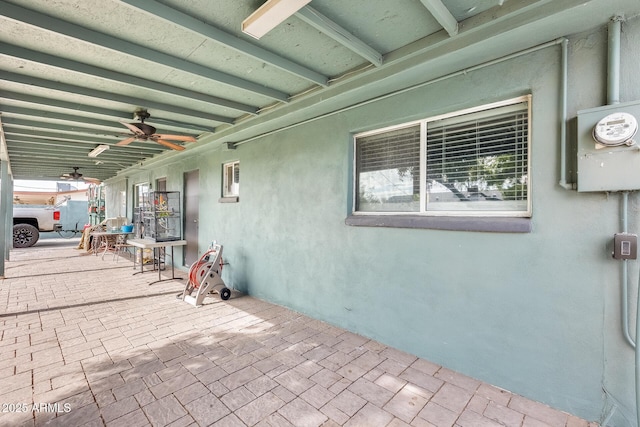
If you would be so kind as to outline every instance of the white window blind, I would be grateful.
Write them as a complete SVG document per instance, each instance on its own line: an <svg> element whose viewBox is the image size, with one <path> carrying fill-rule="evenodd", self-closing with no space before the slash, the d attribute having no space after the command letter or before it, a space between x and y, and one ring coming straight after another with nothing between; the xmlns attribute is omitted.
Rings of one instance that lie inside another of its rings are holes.
<svg viewBox="0 0 640 427"><path fill-rule="evenodd" d="M357 165L357 186L358 190L357 203L359 210L374 211L418 211L420 206L419 202L420 186L420 125L409 127L363 137L358 140L356 157Z"/></svg>
<svg viewBox="0 0 640 427"><path fill-rule="evenodd" d="M483 111L479 113L430 122L427 123L426 160L427 210L465 211L469 210L504 211L527 210L528 158L528 113L527 102L521 103Z"/></svg>

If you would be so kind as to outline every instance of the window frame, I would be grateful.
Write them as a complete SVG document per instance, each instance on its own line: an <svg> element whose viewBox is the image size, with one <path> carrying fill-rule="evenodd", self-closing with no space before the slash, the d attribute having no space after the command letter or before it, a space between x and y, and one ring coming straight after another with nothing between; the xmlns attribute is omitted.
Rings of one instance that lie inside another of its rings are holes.
<svg viewBox="0 0 640 427"><path fill-rule="evenodd" d="M227 162L222 165L222 196L220 200L221 202L238 201L239 199L239 160L234 160L236 161ZM232 179L231 188L229 185L229 181L228 170L231 169L231 173ZM237 182L235 181L236 171L237 170L238 177ZM235 185L235 189L233 188Z"/></svg>
<svg viewBox="0 0 640 427"><path fill-rule="evenodd" d="M467 223L474 218L480 218L484 221L488 218L519 218L527 220L532 217L532 176L531 172L532 122L532 95L529 94L513 98L468 108L382 128L358 133L353 136L353 161L351 215L346 222L350 225L372 225L393 226L390 220L384 217L431 218L438 217L445 218L461 218L461 221ZM429 210L427 204L427 132L429 123L455 118L460 118L460 122L464 122L464 116L487 112L487 119L500 114L491 115L490 110L526 103L527 127L526 131L527 145L526 149L527 157L526 162L527 172L526 176L527 186L527 193L526 210L459 210ZM420 153L419 166L420 170L419 211L364 211L358 210L359 185L358 166L358 139L391 132L395 130L407 129L420 125ZM438 224L448 223L452 221L438 220ZM373 217L369 220L356 219L360 217ZM525 229L521 231L530 231L530 224ZM407 221L400 221L401 224L407 224ZM497 229L496 231L514 231ZM418 223L426 222L419 219ZM417 222L411 221L412 225Z"/></svg>
<svg viewBox="0 0 640 427"><path fill-rule="evenodd" d="M152 190L151 186L149 182L141 182L133 185L134 189L133 194L133 206L134 210L137 208L145 208L145 201L148 197L148 195Z"/></svg>

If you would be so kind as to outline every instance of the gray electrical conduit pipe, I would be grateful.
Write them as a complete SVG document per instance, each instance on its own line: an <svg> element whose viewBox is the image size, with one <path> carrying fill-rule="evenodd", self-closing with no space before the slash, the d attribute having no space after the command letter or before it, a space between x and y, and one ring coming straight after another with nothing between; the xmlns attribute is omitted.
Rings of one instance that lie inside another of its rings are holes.
<svg viewBox="0 0 640 427"><path fill-rule="evenodd" d="M450 78L466 74L493 65L553 46L566 42L567 38L559 38L554 40L486 62L421 83L385 94L347 106L331 112L326 113L269 131L263 133L237 142L231 142L235 146L243 144L271 135L325 118L385 99L423 87L446 80ZM561 149L566 150L566 146ZM566 81L564 85L566 88Z"/></svg>
<svg viewBox="0 0 640 427"><path fill-rule="evenodd" d="M628 344L635 349L636 345L630 334L629 321L628 304L629 284L628 273L629 269L628 260L624 258L622 266L622 310L621 315L623 335ZM625 233L628 231L628 206L629 192L625 190L622 194L622 232Z"/></svg>
<svg viewBox="0 0 640 427"><path fill-rule="evenodd" d="M559 185L565 189L570 190L574 188L573 184L569 183L567 180L567 169L566 165L567 157L567 140L566 142L567 114L568 84L568 39L562 39L561 44L561 76L560 93L561 91L560 104L561 117L560 124L560 178Z"/></svg>

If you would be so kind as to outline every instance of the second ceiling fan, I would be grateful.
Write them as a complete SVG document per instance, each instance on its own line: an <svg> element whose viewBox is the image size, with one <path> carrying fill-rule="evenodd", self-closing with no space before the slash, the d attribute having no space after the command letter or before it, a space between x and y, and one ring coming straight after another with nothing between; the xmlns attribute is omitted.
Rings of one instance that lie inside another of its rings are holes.
<svg viewBox="0 0 640 427"><path fill-rule="evenodd" d="M156 128L150 125L144 123L145 119L149 118L150 114L145 110L137 110L134 115L140 119L140 123L133 123L119 122L128 128L134 135L115 144L117 146L125 146L136 140L141 141L150 140L174 150L181 151L186 148L182 146L171 142L167 140L186 142L197 142L195 137L184 135L160 134L156 134Z"/></svg>
<svg viewBox="0 0 640 427"><path fill-rule="evenodd" d="M77 171L81 167L73 167L73 172L65 173L60 176L61 179L73 181L82 181L93 184L99 185L101 182L99 179L86 177L81 173Z"/></svg>

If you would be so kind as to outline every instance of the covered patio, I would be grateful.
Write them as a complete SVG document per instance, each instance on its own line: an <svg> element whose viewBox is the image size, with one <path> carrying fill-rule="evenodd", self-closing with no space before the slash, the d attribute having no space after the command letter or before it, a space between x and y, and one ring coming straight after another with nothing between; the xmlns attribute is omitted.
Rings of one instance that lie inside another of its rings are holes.
<svg viewBox="0 0 640 427"><path fill-rule="evenodd" d="M150 285L155 273L133 275L132 261L125 257L116 261L109 255L104 260L75 248L75 240L45 239L32 248L13 250L6 277L0 284L0 426L148 426L339 426L518 426L591 427L596 425L422 359L293 311L234 291L231 300L221 301L217 295L208 297L200 309L175 299L185 280L172 280Z"/></svg>
<svg viewBox="0 0 640 427"><path fill-rule="evenodd" d="M205 0L0 0L0 405L0 425L239 425L588 426L570 414L607 427L640 427L640 337L637 242L640 226L640 84L640 2L636 0ZM11 207L17 180L101 181L105 217L170 230L180 245L170 263L180 277L215 242L224 244L224 282L235 292L227 302L215 295L199 310L175 298L185 281L169 280L150 285L159 274L133 274L131 261L83 255L71 246L54 247L45 239L29 250L13 250ZM173 194L176 208L151 210L161 193ZM254 19L274 26L261 35L245 28ZM285 6L274 17L266 9Z"/></svg>

